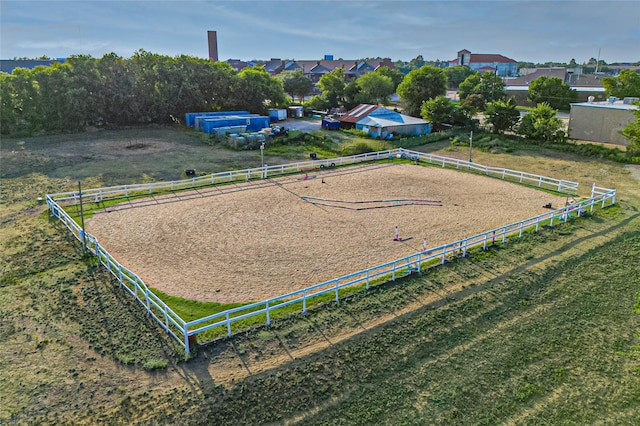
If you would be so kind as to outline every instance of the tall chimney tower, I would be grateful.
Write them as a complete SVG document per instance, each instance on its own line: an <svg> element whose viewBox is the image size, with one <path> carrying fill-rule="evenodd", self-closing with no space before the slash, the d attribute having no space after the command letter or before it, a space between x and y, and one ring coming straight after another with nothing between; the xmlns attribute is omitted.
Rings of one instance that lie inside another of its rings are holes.
<svg viewBox="0 0 640 426"><path fill-rule="evenodd" d="M218 57L217 39L217 35L216 31L208 31L208 41L209 57L213 62L217 62L219 60Z"/></svg>

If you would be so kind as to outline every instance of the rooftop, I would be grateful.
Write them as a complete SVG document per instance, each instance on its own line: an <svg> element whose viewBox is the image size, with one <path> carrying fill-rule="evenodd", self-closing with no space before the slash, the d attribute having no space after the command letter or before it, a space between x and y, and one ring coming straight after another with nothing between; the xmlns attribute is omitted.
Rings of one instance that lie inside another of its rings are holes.
<svg viewBox="0 0 640 426"><path fill-rule="evenodd" d="M605 101L596 102L592 102L572 103L571 106L587 107L598 108L615 109L622 110L636 110L640 109L639 105L634 105L621 100L613 102Z"/></svg>

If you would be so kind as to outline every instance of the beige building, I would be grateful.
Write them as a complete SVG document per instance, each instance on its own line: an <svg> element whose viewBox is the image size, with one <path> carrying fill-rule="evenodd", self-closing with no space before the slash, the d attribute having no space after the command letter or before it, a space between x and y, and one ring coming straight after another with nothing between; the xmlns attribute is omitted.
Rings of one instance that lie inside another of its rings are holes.
<svg viewBox="0 0 640 426"><path fill-rule="evenodd" d="M640 107L632 104L633 99L626 98L624 101L617 101L615 98L609 101L577 103L571 104L569 123L569 137L574 139L591 141L626 146L629 142L620 132L629 122L635 120L633 112Z"/></svg>

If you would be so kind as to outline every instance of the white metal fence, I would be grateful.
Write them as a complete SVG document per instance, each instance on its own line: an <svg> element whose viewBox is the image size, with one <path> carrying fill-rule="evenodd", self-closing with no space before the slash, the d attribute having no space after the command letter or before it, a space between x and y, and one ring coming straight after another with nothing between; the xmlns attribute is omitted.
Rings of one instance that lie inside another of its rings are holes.
<svg viewBox="0 0 640 426"><path fill-rule="evenodd" d="M94 236L89 234L83 235L82 229L62 208L59 203L63 201L77 203L80 198L80 193L72 192L47 195L46 200L52 215L59 219L99 260L120 283L146 310L148 315L164 328L166 332L183 345L187 354L197 335L218 327L225 327L227 335L231 336L233 323L261 315L265 317L266 324L270 325L273 312L296 303L301 304L300 312L305 313L310 300L326 294L334 294L335 300L339 300L341 289L361 285L367 290L374 280L395 280L399 277L414 273L421 274L424 264L436 261L442 265L452 256L466 256L468 250L476 246L486 250L488 244L498 242L505 243L508 235L517 235L519 239L525 230L533 229L537 232L543 223L552 226L558 222L565 222L571 217L579 217L596 206L601 208L615 204L616 190L600 187L593 184L590 198L528 219L499 227L488 231L340 277L267 300L242 306L192 321L186 322L159 298L151 292L144 282L132 271L123 266L102 247ZM332 167L399 157L415 161L477 173L565 193L577 194L578 183L508 169L489 167L456 159L401 149L323 160L318 160L219 173L178 181L131 185L92 189L83 192L82 196L95 201L182 190L231 182L244 181L301 172L320 167Z"/></svg>

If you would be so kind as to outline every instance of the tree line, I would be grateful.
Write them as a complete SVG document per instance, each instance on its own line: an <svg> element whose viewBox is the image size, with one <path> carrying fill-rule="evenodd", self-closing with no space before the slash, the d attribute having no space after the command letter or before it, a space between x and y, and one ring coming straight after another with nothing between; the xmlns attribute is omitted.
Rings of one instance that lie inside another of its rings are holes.
<svg viewBox="0 0 640 426"><path fill-rule="evenodd" d="M342 107L348 110L361 103L389 104L391 94L398 93L404 113L422 117L433 123L435 130L450 126L468 126L476 113L483 112L496 133L513 130L519 120L519 114L512 100L507 99L502 78L490 72L478 73L465 66L443 68L424 65L404 75L400 70L383 67L348 81L344 69L338 68L324 74L316 85L320 93L303 102L314 86L301 70L286 71L273 78L261 67L246 68L238 73L227 63L186 56L171 57L138 50L131 58L125 59L112 53L99 58L83 55L72 56L62 63L28 69L16 68L12 74L0 73L0 127L2 134L14 136L47 133L80 132L92 127L112 128L136 125L180 123L186 112L234 110L244 110L265 115L268 108L289 105L288 95L314 110L327 110ZM549 111L566 110L576 99L577 93L560 79L541 77L530 84L528 98L541 107L530 119L545 117L545 129L536 131L528 119L519 125L525 136L546 139L566 139ZM602 79L608 94L619 97L640 95L640 75L631 71L622 71L620 76ZM460 102L451 102L445 97L447 89L457 88Z"/></svg>
<svg viewBox="0 0 640 426"><path fill-rule="evenodd" d="M91 127L119 127L181 121L186 112L226 110L247 110L254 113L266 113L269 106L279 106L286 103L286 95L280 81L271 77L263 68L247 68L238 73L227 63L186 56L171 57L138 50L129 60L112 53L97 59L87 55L73 55L64 62L32 69L16 68L12 74L0 73L0 128L3 135L29 135L41 133L79 132Z"/></svg>

